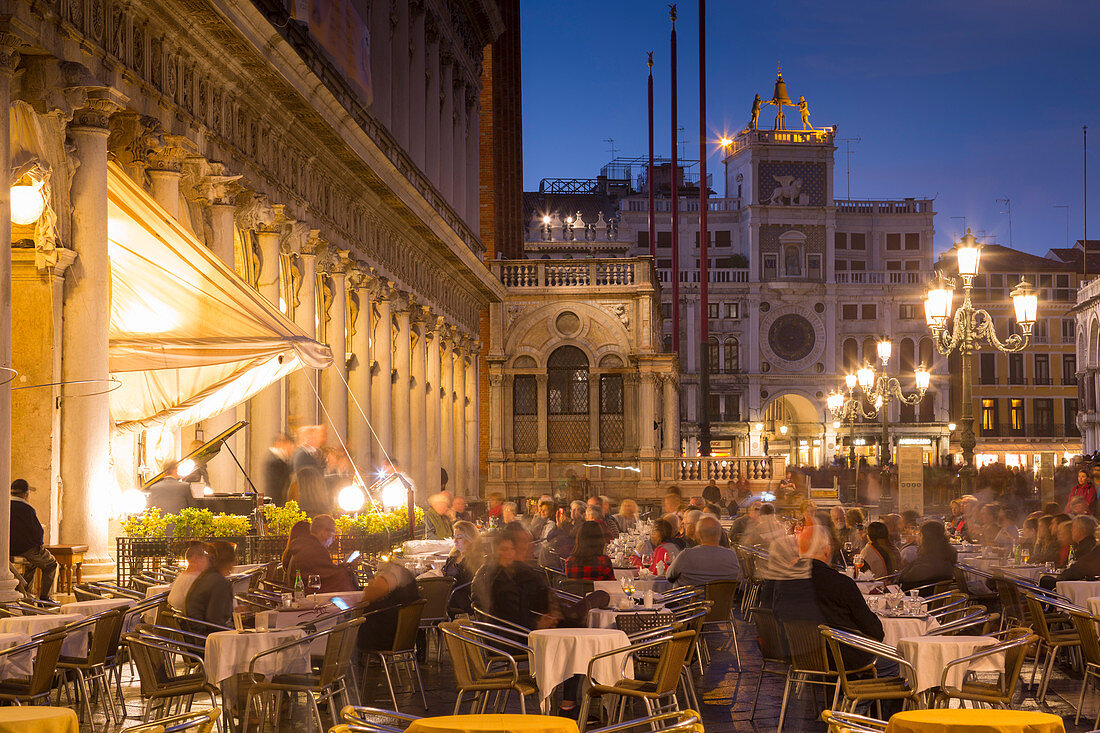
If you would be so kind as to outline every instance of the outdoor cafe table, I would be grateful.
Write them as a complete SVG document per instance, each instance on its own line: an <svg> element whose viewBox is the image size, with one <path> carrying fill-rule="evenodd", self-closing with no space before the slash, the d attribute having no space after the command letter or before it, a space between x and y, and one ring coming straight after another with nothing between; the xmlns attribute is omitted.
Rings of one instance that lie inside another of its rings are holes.
<svg viewBox="0 0 1100 733"><path fill-rule="evenodd" d="M883 627L884 635L882 643L895 647L902 638L923 636L940 625L929 616L912 617L908 616L899 617L877 614Z"/></svg>
<svg viewBox="0 0 1100 733"><path fill-rule="evenodd" d="M77 613L68 613L64 614L41 614L0 618L0 633L21 633L33 636L75 622L81 621L86 617ZM86 627L75 632L69 633L63 642L61 654L66 656L81 657L87 655L87 642L89 631Z"/></svg>
<svg viewBox="0 0 1100 733"><path fill-rule="evenodd" d="M112 598L108 599L95 599L62 604L59 609L61 613L75 613L87 617L115 609L128 609L136 603L133 599L125 598ZM123 629L123 633L128 633L132 631L139 621L139 616L131 615L126 621L127 627Z"/></svg>
<svg viewBox="0 0 1100 733"><path fill-rule="evenodd" d="M986 636L960 636L920 636L900 638L896 645L900 656L913 665L916 679L910 680L913 689L919 693L940 685L943 671L949 662L968 656L998 643L997 638ZM958 665L952 669L948 677L948 685L958 687L967 671L982 671L995 672L1004 670L1004 652L977 660L966 665Z"/></svg>
<svg viewBox="0 0 1100 733"><path fill-rule="evenodd" d="M578 727L576 722L568 718L546 715L492 714L494 715L459 715L423 718L413 721L404 733L577 733Z"/></svg>
<svg viewBox="0 0 1100 733"><path fill-rule="evenodd" d="M0 733L79 733L79 722L76 712L72 709L46 706L29 706L0 706Z"/></svg>
<svg viewBox="0 0 1100 733"><path fill-rule="evenodd" d="M13 678L30 676L32 669L34 650L29 650L22 653L11 655L11 654L0 656L0 680ZM9 632L0 634L0 650L4 650L24 644L30 641L30 635L25 633Z"/></svg>
<svg viewBox="0 0 1100 733"><path fill-rule="evenodd" d="M1010 576L1015 576L1036 584L1043 573L1049 572L1044 565L1032 564L1006 564L999 566L994 566L993 570L999 570Z"/></svg>
<svg viewBox="0 0 1100 733"><path fill-rule="evenodd" d="M1068 598L1075 605L1085 608L1088 598L1100 596L1100 581L1060 581L1056 583L1056 592Z"/></svg>
<svg viewBox="0 0 1100 733"><path fill-rule="evenodd" d="M219 684L239 674L246 674L249 670L250 661L255 655L304 636L304 631L297 627L259 632L220 631L208 635L205 646L205 668L208 681L213 684ZM309 657L298 647L268 655L257 661L254 671L269 678L277 674L309 673L310 669Z"/></svg>
<svg viewBox="0 0 1100 733"><path fill-rule="evenodd" d="M617 619L624 615L635 615L643 613L651 614L662 611L665 606L655 604L651 610L640 607L625 610L616 608L602 609L590 609L588 613L587 624L589 628L610 629L617 628ZM671 615L666 613L669 623L671 623Z"/></svg>
<svg viewBox="0 0 1100 733"><path fill-rule="evenodd" d="M902 711L892 716L886 728L886 733L1065 733L1063 719L1055 714L1014 710L972 709L937 709Z"/></svg>
<svg viewBox="0 0 1100 733"><path fill-rule="evenodd" d="M614 629L569 628L550 628L531 631L527 642L531 649L531 664L536 683L542 697L541 706L544 712L549 712L551 696L555 688L575 675L585 675L588 671L589 662L595 655L630 645L630 640L623 631ZM621 680L623 662L626 657L626 676L633 676L633 662L625 653L603 658L593 667L593 679L597 684L612 685Z"/></svg>

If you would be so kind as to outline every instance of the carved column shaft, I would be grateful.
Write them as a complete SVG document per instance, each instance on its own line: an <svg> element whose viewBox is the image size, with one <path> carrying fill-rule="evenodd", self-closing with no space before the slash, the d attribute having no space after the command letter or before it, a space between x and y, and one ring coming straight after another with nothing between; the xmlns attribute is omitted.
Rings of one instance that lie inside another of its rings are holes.
<svg viewBox="0 0 1100 733"><path fill-rule="evenodd" d="M598 372L590 371L589 376L589 444L588 449L590 453L598 454L600 449L599 435L600 427L600 411L599 398L600 376Z"/></svg>
<svg viewBox="0 0 1100 733"><path fill-rule="evenodd" d="M351 279L351 285L358 303L358 308L355 324L347 324L353 328L349 350L354 356L353 366L347 374L353 403L349 407L348 432L349 446L356 464L363 475L369 482L369 474L375 469L374 452L374 440L367 422L371 414L371 370L372 358L370 316L372 305L370 299L369 284L365 276L360 275Z"/></svg>
<svg viewBox="0 0 1100 733"><path fill-rule="evenodd" d="M372 403L371 408L372 422L382 455L374 456L379 464L387 457L393 457L392 379L393 349L392 332L392 305L389 291L381 287L376 296L371 328L373 333L372 352L375 358L375 362L372 372Z"/></svg>
<svg viewBox="0 0 1100 733"><path fill-rule="evenodd" d="M425 22L426 14L422 5L418 7L414 5L410 8L408 48L412 56L409 58L410 68L408 83L408 107L409 149L414 161L421 169L425 171L426 143L425 131L426 89L425 67L427 53L425 31Z"/></svg>
<svg viewBox="0 0 1100 733"><path fill-rule="evenodd" d="M537 441L536 458L545 460L549 458L548 447L548 375L544 373L536 374L537 390Z"/></svg>
<svg viewBox="0 0 1100 733"><path fill-rule="evenodd" d="M446 338L440 345L440 379L441 389L440 428L441 468L446 471L448 479L447 488L453 492L455 483L454 470L454 435L453 424L454 412L453 403L454 343L450 338Z"/></svg>
<svg viewBox="0 0 1100 733"><path fill-rule="evenodd" d="M466 459L466 496L481 496L481 461L480 457L478 388L479 362L480 350L476 344L470 348L470 361L465 370L466 420L466 439L465 443Z"/></svg>
<svg viewBox="0 0 1100 733"><path fill-rule="evenodd" d="M451 194L449 200L459 215L464 221L468 220L467 202L466 153L466 138L468 121L466 111L464 85L454 86L452 103L454 116L452 143L450 153L452 157L452 181L450 187Z"/></svg>
<svg viewBox="0 0 1100 733"><path fill-rule="evenodd" d="M409 2L394 2L391 11L391 69L390 78L393 92L390 98L391 111L389 129L401 147L409 150L409 110L410 98L416 91L409 88Z"/></svg>
<svg viewBox="0 0 1100 733"><path fill-rule="evenodd" d="M425 140L441 140L440 133L442 103L440 97L442 76L440 63L439 20L433 16L426 16L425 23L426 61ZM441 155L439 150L435 145L425 151L425 172L429 179L438 187Z"/></svg>
<svg viewBox="0 0 1100 733"><path fill-rule="evenodd" d="M348 390L344 383L347 377L346 356L347 349L346 332L346 275L342 263L328 273L329 283L332 293L332 300L329 308L326 332L326 341L332 352L334 363L322 372L322 395L329 421L330 439L334 445L342 441L346 443L348 435Z"/></svg>
<svg viewBox="0 0 1100 733"><path fill-rule="evenodd" d="M453 421L452 425L454 445L452 480L453 486L452 490L455 496L467 496L466 453L466 428L465 423L466 401L465 387L466 355L468 348L468 343L464 338L454 352L454 364L453 381L454 399L452 407L453 411Z"/></svg>
<svg viewBox="0 0 1100 733"><path fill-rule="evenodd" d="M214 255L232 270L234 266L234 225L235 205L217 204L209 207L209 216L211 228L211 239L208 246ZM222 451L209 462L207 467L211 486L219 492L228 492L235 491L239 482L243 483L233 459L226 451ZM204 421L206 439L212 438L230 427L238 418L238 408L232 408L213 416ZM244 437L239 433L230 437L228 444L234 455L243 458L245 452L239 449ZM258 476L261 469L261 464L252 466Z"/></svg>
<svg viewBox="0 0 1100 733"><path fill-rule="evenodd" d="M655 432L653 426L655 419L656 391L657 387L656 377L653 373L643 372L639 374L638 388L639 394L639 456L653 458L656 452L654 446L655 440Z"/></svg>
<svg viewBox="0 0 1100 733"><path fill-rule="evenodd" d="M448 51L441 54L440 78L441 100L439 139L441 143L434 152L439 161L439 173L437 184L443 197L450 202L454 200L454 191L452 173L454 169L453 149L448 149L448 142L453 146L454 128L454 99L452 82L454 70L453 62Z"/></svg>
<svg viewBox="0 0 1100 733"><path fill-rule="evenodd" d="M395 330L393 350L392 411L394 457L401 471L412 474L411 423L411 397L410 314L407 302L403 302L394 310L393 319Z"/></svg>
<svg viewBox="0 0 1100 733"><path fill-rule="evenodd" d="M276 434L284 430L285 425L281 383L275 383L263 389L249 401L249 448L250 464L254 472L261 469ZM256 235L262 261L257 280L260 295L278 309L281 294L280 251L278 232L268 227L260 227Z"/></svg>
<svg viewBox="0 0 1100 733"><path fill-rule="evenodd" d="M425 473L431 491L438 491L441 484L440 432L441 428L440 415L441 400L440 391L440 322L438 317L430 316L431 320L424 325L427 330L425 362L426 400L426 450Z"/></svg>
<svg viewBox="0 0 1100 733"><path fill-rule="evenodd" d="M663 421L664 449L665 453L674 456L679 456L681 450L680 441L679 385L676 378L665 378L664 385L663 400L664 414Z"/></svg>
<svg viewBox="0 0 1100 733"><path fill-rule="evenodd" d="M435 489L426 466L427 457L426 372L426 341L425 334L426 324L420 322L411 334L412 340L410 351L410 387L411 391L410 406L411 421L410 425L412 458L411 468L418 503L422 504Z"/></svg>
<svg viewBox="0 0 1100 733"><path fill-rule="evenodd" d="M316 239L304 246L297 259L300 278L296 304L294 308L294 321L309 337L317 338L317 306ZM315 388L318 384L317 370L304 368L291 375L288 381L290 422L296 427L318 423L318 402ZM293 294L288 293L288 298L294 298Z"/></svg>

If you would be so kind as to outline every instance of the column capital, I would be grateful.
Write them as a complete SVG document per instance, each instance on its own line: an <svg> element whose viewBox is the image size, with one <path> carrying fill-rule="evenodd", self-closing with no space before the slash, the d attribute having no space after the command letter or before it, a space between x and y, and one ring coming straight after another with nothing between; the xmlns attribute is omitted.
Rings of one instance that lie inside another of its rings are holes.
<svg viewBox="0 0 1100 733"><path fill-rule="evenodd" d="M188 156L183 161L184 182L181 187L188 199L210 206L236 206L236 197L243 189L240 183L241 175L229 175L226 165L218 161L210 161L200 156Z"/></svg>
<svg viewBox="0 0 1100 733"><path fill-rule="evenodd" d="M128 97L110 88L104 88L89 92L84 106L74 111L73 117L69 128L84 129L93 129L108 132L110 117L122 108Z"/></svg>
<svg viewBox="0 0 1100 733"><path fill-rule="evenodd" d="M23 42L22 38L16 34L5 31L0 31L0 74L8 75L9 77L13 75L20 59L20 54L18 50Z"/></svg>
<svg viewBox="0 0 1100 733"><path fill-rule="evenodd" d="M378 279L372 272L371 268L364 263L353 259L349 260L347 285L349 289L362 290L368 291L367 294L369 298L369 292Z"/></svg>
<svg viewBox="0 0 1100 733"><path fill-rule="evenodd" d="M243 229L250 229L262 233L276 233L276 211L265 194L252 194L243 205L238 208L236 217L238 225Z"/></svg>
<svg viewBox="0 0 1100 733"><path fill-rule="evenodd" d="M540 386L545 386L548 381L548 375L544 371L543 373L534 374L537 384Z"/></svg>
<svg viewBox="0 0 1100 733"><path fill-rule="evenodd" d="M160 148L149 150L145 159L149 170L156 170L180 173L185 159L197 152L194 144L183 135L164 134L163 139L163 144Z"/></svg>
<svg viewBox="0 0 1100 733"><path fill-rule="evenodd" d="M350 262L349 251L340 249L330 244L328 244L318 251L316 265L317 271L322 274L330 276L346 276Z"/></svg>

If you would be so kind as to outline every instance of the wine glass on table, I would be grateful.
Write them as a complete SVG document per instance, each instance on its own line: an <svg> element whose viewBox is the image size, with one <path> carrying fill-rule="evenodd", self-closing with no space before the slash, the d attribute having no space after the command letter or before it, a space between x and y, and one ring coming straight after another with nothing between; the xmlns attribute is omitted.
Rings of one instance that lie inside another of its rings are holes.
<svg viewBox="0 0 1100 733"><path fill-rule="evenodd" d="M648 553L643 553L641 556L641 566L649 571L651 568L652 559L652 554Z"/></svg>
<svg viewBox="0 0 1100 733"><path fill-rule="evenodd" d="M314 601L316 601L316 595L320 592L321 584L321 576L316 574L312 574L307 577L307 588L314 597Z"/></svg>

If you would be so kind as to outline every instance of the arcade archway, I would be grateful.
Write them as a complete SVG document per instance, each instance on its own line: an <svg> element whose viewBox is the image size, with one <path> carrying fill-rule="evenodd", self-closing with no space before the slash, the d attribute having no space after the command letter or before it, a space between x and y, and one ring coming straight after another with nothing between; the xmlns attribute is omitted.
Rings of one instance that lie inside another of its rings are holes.
<svg viewBox="0 0 1100 733"><path fill-rule="evenodd" d="M764 406L761 432L767 443L767 455L784 455L789 465L821 467L826 461L826 438L823 417L824 406L816 404L813 399L801 393L788 392L773 396Z"/></svg>

